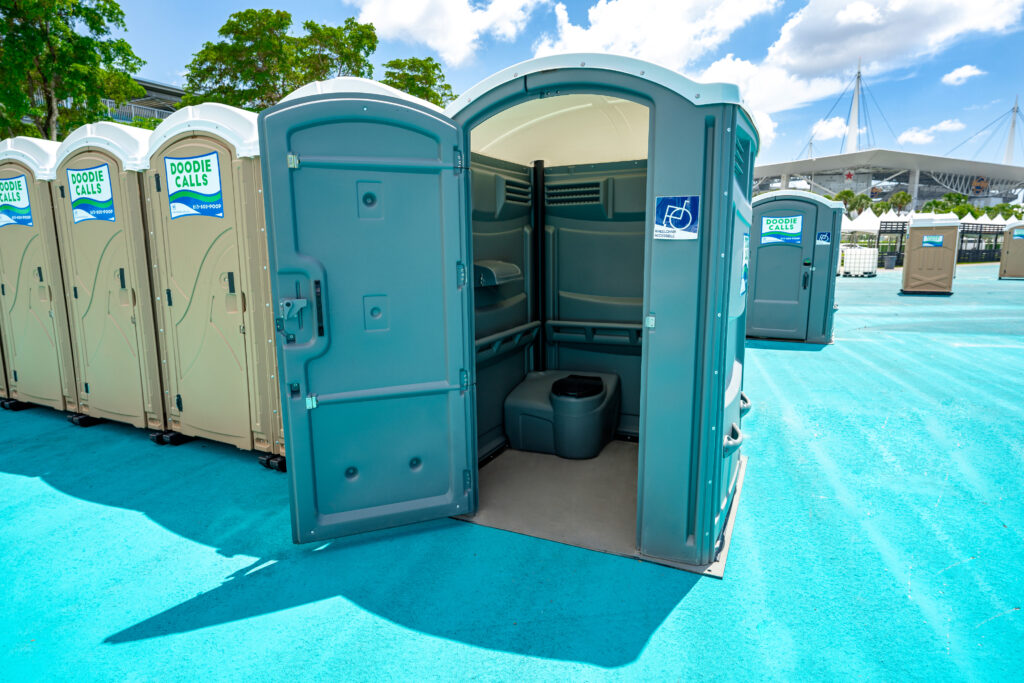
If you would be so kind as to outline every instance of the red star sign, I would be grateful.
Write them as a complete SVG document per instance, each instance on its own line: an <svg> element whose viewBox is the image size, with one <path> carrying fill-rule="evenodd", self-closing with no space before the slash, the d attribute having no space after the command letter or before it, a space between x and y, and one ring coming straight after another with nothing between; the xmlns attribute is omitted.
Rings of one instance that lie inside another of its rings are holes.
<svg viewBox="0 0 1024 683"><path fill-rule="evenodd" d="M853 177L853 176L852 172L848 172L844 175L847 180L851 180Z"/></svg>

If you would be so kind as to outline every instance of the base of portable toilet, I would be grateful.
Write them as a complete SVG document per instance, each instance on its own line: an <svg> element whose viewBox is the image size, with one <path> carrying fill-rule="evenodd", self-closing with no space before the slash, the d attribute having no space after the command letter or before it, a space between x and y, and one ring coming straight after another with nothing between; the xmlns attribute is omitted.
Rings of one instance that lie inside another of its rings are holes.
<svg viewBox="0 0 1024 683"><path fill-rule="evenodd" d="M745 477L747 456L740 456L734 497L727 515L720 549L714 561L699 566L640 555L636 548L636 488L631 483L627 486L615 485L636 476L636 442L612 440L596 459L584 460L568 460L541 453L509 450L480 467L480 486L488 490L475 515L455 518L470 523L578 547L667 566L715 578L723 578Z"/></svg>

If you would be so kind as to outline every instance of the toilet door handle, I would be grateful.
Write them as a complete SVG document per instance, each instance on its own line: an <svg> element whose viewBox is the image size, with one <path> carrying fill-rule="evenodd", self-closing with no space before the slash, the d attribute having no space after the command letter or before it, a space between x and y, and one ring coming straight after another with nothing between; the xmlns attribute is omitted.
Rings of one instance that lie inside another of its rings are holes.
<svg viewBox="0 0 1024 683"><path fill-rule="evenodd" d="M743 434L738 426L734 421L731 425L730 431L724 438L723 447L726 455L730 454L734 451L740 448L743 441Z"/></svg>
<svg viewBox="0 0 1024 683"><path fill-rule="evenodd" d="M747 414L750 410L752 406L751 402L744 392L740 391L740 411L741 417Z"/></svg>
<svg viewBox="0 0 1024 683"><path fill-rule="evenodd" d="M803 289L807 289L809 281L809 273L805 271L803 274L802 283L802 287Z"/></svg>

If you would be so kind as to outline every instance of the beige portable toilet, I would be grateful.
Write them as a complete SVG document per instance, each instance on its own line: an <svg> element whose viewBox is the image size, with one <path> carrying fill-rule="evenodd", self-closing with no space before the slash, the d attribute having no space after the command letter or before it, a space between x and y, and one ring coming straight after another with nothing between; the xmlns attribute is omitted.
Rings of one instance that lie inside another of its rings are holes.
<svg viewBox="0 0 1024 683"><path fill-rule="evenodd" d="M999 279L1008 278L1024 278L1024 220L1016 220L1008 223L1004 236L1001 251Z"/></svg>
<svg viewBox="0 0 1024 683"><path fill-rule="evenodd" d="M149 143L149 167L143 182L149 229L152 282L154 289L168 427L176 433L221 441L242 449L281 453L280 405L272 299L270 286L256 114L221 104L207 103L177 111L157 127Z"/></svg>
<svg viewBox="0 0 1024 683"><path fill-rule="evenodd" d="M16 137L0 142L0 316L7 401L3 407L16 409L22 403L43 405L59 410L76 411L75 373L55 225L50 182L55 176L58 143L36 138Z"/></svg>
<svg viewBox="0 0 1024 683"><path fill-rule="evenodd" d="M919 214L912 219L908 229L903 269L902 292L914 294L936 294L951 295L956 265L959 224L959 220L955 214Z"/></svg>
<svg viewBox="0 0 1024 683"><path fill-rule="evenodd" d="M53 190L73 349L75 355L80 414L71 421L84 425L98 417L162 431L165 426L150 281L140 177L146 166L150 131L108 122L80 126L60 145Z"/></svg>

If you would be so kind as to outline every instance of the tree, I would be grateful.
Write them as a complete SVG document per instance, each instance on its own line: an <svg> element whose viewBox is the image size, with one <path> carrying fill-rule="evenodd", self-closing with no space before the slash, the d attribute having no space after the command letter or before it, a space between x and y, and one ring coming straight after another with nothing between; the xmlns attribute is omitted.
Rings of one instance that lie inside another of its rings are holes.
<svg viewBox="0 0 1024 683"><path fill-rule="evenodd" d="M131 98L142 96L145 91L131 77L144 63L125 40L110 38L112 29L125 29L124 14L116 0L5 0L0 6L0 100L0 135L7 136L28 133L55 140L75 127L109 117L104 97L122 105Z"/></svg>
<svg viewBox="0 0 1024 683"><path fill-rule="evenodd" d="M285 11L248 9L231 14L218 32L223 39L217 42L206 42L188 65L183 103L189 105L212 101L257 111L277 103L284 96L307 82L342 75L373 76L369 57L376 48L378 41L373 24L361 24L350 18L340 27L329 27L309 20L303 23L306 34L297 37L288 34L292 24L291 14Z"/></svg>
<svg viewBox="0 0 1024 683"><path fill-rule="evenodd" d="M847 203L848 211L851 214L855 212L859 215L871 205L871 199L865 194L857 194Z"/></svg>
<svg viewBox="0 0 1024 683"><path fill-rule="evenodd" d="M871 206L872 211L874 212L876 216L880 216L891 209L891 202L884 200L879 200L881 201L874 202Z"/></svg>
<svg viewBox="0 0 1024 683"><path fill-rule="evenodd" d="M848 212L850 209L850 203L856 195L852 190L844 189L835 194L834 200L843 202Z"/></svg>
<svg viewBox="0 0 1024 683"><path fill-rule="evenodd" d="M301 75L300 81L307 82L342 76L373 77L373 67L368 58L378 47L378 39L373 24L362 24L349 17L341 27L325 26L312 21L303 22L303 27L307 32L306 36L297 40L296 61L295 67Z"/></svg>
<svg viewBox="0 0 1024 683"><path fill-rule="evenodd" d="M890 203L896 209L897 213L902 213L903 209L913 201L912 195L904 191L897 191L889 199Z"/></svg>
<svg viewBox="0 0 1024 683"><path fill-rule="evenodd" d="M394 59L384 64L386 71L382 82L397 89L443 107L456 98L451 86L446 83L440 64L431 57L423 59L422 58Z"/></svg>

